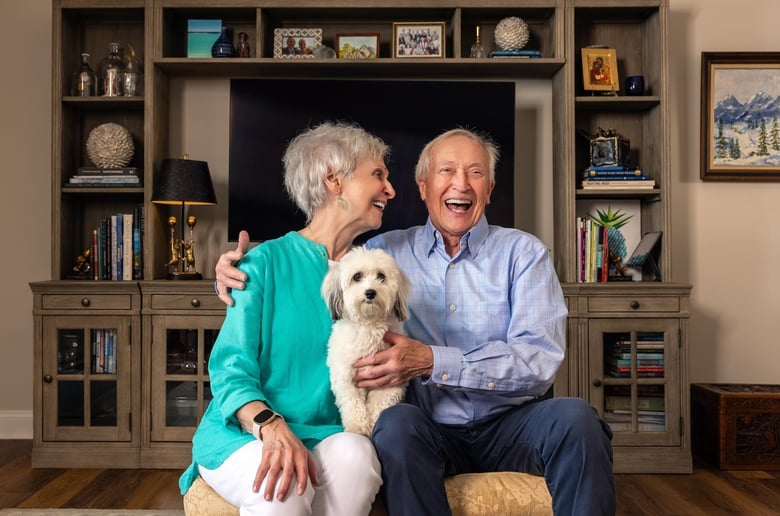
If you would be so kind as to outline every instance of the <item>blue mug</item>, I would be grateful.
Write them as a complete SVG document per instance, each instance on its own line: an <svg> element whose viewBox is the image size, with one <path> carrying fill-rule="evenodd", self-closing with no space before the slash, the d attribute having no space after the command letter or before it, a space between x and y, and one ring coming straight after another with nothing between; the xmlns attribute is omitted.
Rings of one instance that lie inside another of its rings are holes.
<svg viewBox="0 0 780 516"><path fill-rule="evenodd" d="M625 89L626 95L631 96L640 96L644 94L645 85L644 84L644 77L640 75L633 76L629 76L625 78Z"/></svg>

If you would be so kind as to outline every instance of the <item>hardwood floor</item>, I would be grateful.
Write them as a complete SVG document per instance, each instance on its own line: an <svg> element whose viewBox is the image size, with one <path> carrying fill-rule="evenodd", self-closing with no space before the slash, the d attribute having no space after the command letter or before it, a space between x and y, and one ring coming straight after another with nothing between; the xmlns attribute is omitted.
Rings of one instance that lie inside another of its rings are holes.
<svg viewBox="0 0 780 516"><path fill-rule="evenodd" d="M177 485L180 470L68 469L32 469L30 463L32 442L28 440L0 440L0 508L17 507L42 508L182 509L182 501ZM729 515L763 516L780 515L780 471L721 471L703 464L696 464L692 475L660 475L628 474L616 475L618 515L708 516Z"/></svg>

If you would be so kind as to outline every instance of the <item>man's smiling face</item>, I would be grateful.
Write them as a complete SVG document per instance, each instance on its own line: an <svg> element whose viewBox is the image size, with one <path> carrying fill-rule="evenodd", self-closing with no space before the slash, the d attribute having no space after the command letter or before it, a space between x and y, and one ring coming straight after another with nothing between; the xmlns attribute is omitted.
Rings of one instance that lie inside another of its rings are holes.
<svg viewBox="0 0 780 516"><path fill-rule="evenodd" d="M418 182L420 194L427 207L432 223L445 237L455 237L459 238L477 223L490 202L490 196L495 184L489 177L489 159L483 147L476 141L466 136L456 135L445 139L436 144L431 153L430 167L425 177Z"/></svg>

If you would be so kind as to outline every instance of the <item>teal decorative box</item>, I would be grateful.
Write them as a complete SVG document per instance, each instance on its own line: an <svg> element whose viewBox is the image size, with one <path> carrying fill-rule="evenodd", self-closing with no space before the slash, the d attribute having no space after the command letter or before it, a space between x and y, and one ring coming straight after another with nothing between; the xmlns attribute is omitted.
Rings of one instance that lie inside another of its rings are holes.
<svg viewBox="0 0 780 516"><path fill-rule="evenodd" d="M188 19L187 46L187 58L212 58L211 49L215 42L219 37L221 32L222 24L221 20L217 19Z"/></svg>

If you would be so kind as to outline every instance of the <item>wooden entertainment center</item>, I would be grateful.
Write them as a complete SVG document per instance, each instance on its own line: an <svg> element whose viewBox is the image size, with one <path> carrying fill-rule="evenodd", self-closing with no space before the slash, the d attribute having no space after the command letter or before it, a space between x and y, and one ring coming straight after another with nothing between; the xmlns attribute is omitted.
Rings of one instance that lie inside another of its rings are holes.
<svg viewBox="0 0 780 516"><path fill-rule="evenodd" d="M601 412L613 428L615 472L691 472L687 330L690 286L671 282L671 252L668 60L668 0L393 0L348 0L335 7L327 0L214 0L207 5L195 0L53 0L52 279L31 283L34 296L34 467L182 468L190 462L190 437L211 394L206 363L225 311L208 281L166 281L169 207L152 204L152 188L162 160L170 157L169 101L172 79L257 77L290 78L485 80L547 80L552 88L553 165L554 255L569 307L567 357L554 386L555 396L582 396ZM663 238L657 261L661 281L578 283L577 217L580 203L634 201L641 212L641 234L661 231ZM118 281L68 280L75 259L91 242L93 228L103 218L142 205L144 218L142 279ZM142 172L142 187L75 187L68 182L78 167L90 165L84 145L91 130L108 121L127 127L136 146L132 165ZM79 53L91 53L94 68L112 41L131 42L145 66L142 97L79 97L70 95L71 73L79 67ZM588 164L588 142L581 134L596 134L600 128L614 128L631 142L632 155L657 185L652 189L582 190L577 179ZM274 28L321 27L323 43L333 46L336 33L363 32L380 33L380 58L367 60L325 59L290 60L273 57ZM643 74L647 92L639 96L595 95L583 88L581 48L596 44L616 49L621 77ZM191 19L215 19L249 37L250 58L187 58L187 22ZM443 58L392 58L393 22L445 22L446 48ZM509 15L523 18L532 34L528 47L539 50L541 58L475 59L468 55L478 25L484 48L493 48L496 25ZM95 339L107 336L112 343L111 367L96 367ZM647 345L661 360L652 373L645 373L636 360ZM620 351L622 370L611 367L613 351Z"/></svg>

